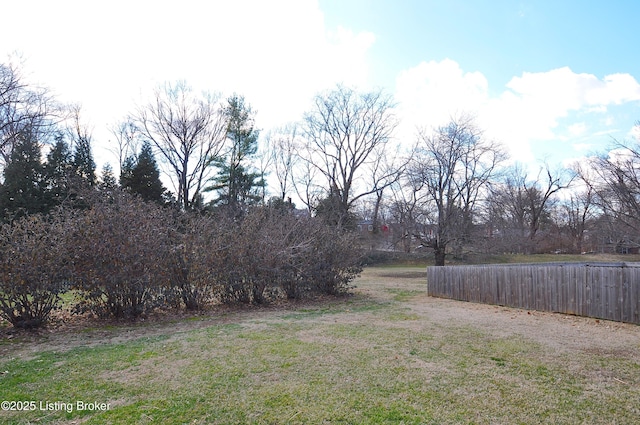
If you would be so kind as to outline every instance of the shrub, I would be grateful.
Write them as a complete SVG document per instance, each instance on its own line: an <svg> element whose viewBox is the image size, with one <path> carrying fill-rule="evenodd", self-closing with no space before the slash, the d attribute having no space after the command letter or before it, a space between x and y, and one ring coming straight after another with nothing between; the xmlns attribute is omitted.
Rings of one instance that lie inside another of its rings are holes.
<svg viewBox="0 0 640 425"><path fill-rule="evenodd" d="M313 241L312 252L307 258L305 273L313 291L330 295L338 295L346 292L351 288L350 284L359 274L362 270L361 261L362 253L357 236L354 232L343 231L334 227L318 226L318 223L313 223Z"/></svg>
<svg viewBox="0 0 640 425"><path fill-rule="evenodd" d="M188 212L179 213L173 217L171 225L171 248L168 260L168 267L172 298L175 304L182 304L189 310L199 310L215 299L216 277L215 268L219 266L219 260L221 248L219 244L220 225L211 216Z"/></svg>
<svg viewBox="0 0 640 425"><path fill-rule="evenodd" d="M255 282L254 273L256 260L251 258L252 252L251 245L258 239L251 234L254 219L251 213L242 218L235 220L225 216L218 216L217 220L222 224L218 226L218 237L221 247L217 260L213 265L215 272L215 280L217 284L217 293L221 302L225 304L238 302L247 304L255 301L252 296L259 292L254 286ZM262 298L258 294L258 299Z"/></svg>
<svg viewBox="0 0 640 425"><path fill-rule="evenodd" d="M17 328L36 328L46 323L52 310L58 307L59 294L65 290L69 275L66 252L63 236L65 232L65 218L58 212L48 217L37 215L25 216L9 224L5 224L0 227L0 315Z"/></svg>
<svg viewBox="0 0 640 425"><path fill-rule="evenodd" d="M147 203L121 191L114 191L108 196L95 197L87 201L91 205L87 210L78 212L73 227L68 231L70 245L74 247L73 259L74 265L75 288L80 292L82 299L75 308L76 312L90 311L102 317L109 316L117 318L135 318L165 303L164 295L169 287L167 265L170 248L167 226L167 210L154 204Z"/></svg>
<svg viewBox="0 0 640 425"><path fill-rule="evenodd" d="M227 227L228 231L218 236L226 242L217 271L217 280L220 284L220 298L223 303L236 302L259 304L266 301L266 294L270 288L278 288L290 299L298 299L311 292L335 295L348 291L350 282L362 271L359 264L360 254L356 235L336 229L314 218L298 218L289 212L278 208L258 207L249 211L242 220Z"/></svg>

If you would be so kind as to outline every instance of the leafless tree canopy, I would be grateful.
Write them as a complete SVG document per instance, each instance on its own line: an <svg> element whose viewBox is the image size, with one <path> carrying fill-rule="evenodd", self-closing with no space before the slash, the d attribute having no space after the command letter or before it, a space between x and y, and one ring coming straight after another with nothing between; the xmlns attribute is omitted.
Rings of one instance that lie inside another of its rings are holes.
<svg viewBox="0 0 640 425"><path fill-rule="evenodd" d="M418 137L418 146L410 168L413 181L421 183L420 191L424 191L426 195L423 199L432 205L433 217L437 228L435 236L424 242L433 247L437 265L443 265L447 246L452 242L469 237L479 197L486 193L487 184L493 175L496 168L505 158L505 154L497 144L483 138L471 117L464 116L453 120L447 125L439 128L433 133L421 131Z"/></svg>
<svg viewBox="0 0 640 425"><path fill-rule="evenodd" d="M272 164L272 169L278 182L279 195L282 200L285 201L293 184L294 170L298 159L297 155L300 133L298 126L294 125L290 125L269 134L269 147L271 155L270 163Z"/></svg>
<svg viewBox="0 0 640 425"><path fill-rule="evenodd" d="M149 139L159 153L159 159L164 164L177 192L178 202L186 210L199 202L203 186L209 177L210 170L208 166L209 160L219 154L225 139L225 121L216 97L209 94L198 96L182 81L174 85L168 85L156 90L154 100L138 110L133 119L140 129L144 137Z"/></svg>
<svg viewBox="0 0 640 425"><path fill-rule="evenodd" d="M5 164L10 156L13 144L16 138L20 133L27 132L36 139L40 139L42 134L52 129L54 125L63 115L61 109L49 93L47 89L31 86L27 84L18 67L12 64L0 64L0 154Z"/></svg>
<svg viewBox="0 0 640 425"><path fill-rule="evenodd" d="M390 96L380 91L361 93L353 89L338 85L336 89L316 97L314 107L304 118L304 135L307 139L308 149L302 152L303 158L322 174L330 190L339 195L341 213L345 216L356 200L375 192L378 188L367 185L367 167L374 163L384 147L390 141L397 122L392 110L394 105Z"/></svg>
<svg viewBox="0 0 640 425"><path fill-rule="evenodd" d="M118 160L119 174L122 174L122 168L126 159L135 155L139 151L139 147L141 136L139 128L130 120L125 120L112 126L110 130L115 139L115 145L111 146L111 150Z"/></svg>
<svg viewBox="0 0 640 425"><path fill-rule="evenodd" d="M640 231L640 150L637 143L627 142L629 143L617 143L613 150L607 155L603 155L593 158L591 163L596 179L592 179L590 183L597 195L596 201L603 212L619 221L637 232Z"/></svg>
<svg viewBox="0 0 640 425"><path fill-rule="evenodd" d="M547 164L541 167L535 178L529 177L519 164L517 164L505 171L503 180L495 182L492 188L491 199L488 206L489 212L488 216L489 225L499 230L504 240L508 242L512 250L519 252L528 253L536 251L538 235L542 227L548 227L556 202L555 195L562 190L567 188L571 184L572 178L559 170L551 170Z"/></svg>

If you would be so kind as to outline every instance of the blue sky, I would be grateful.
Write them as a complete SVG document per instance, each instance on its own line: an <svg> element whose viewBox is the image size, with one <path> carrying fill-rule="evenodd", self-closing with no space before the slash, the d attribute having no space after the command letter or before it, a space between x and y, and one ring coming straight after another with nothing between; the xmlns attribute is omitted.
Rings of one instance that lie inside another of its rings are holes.
<svg viewBox="0 0 640 425"><path fill-rule="evenodd" d="M511 1L505 0L481 1L459 0L442 1L320 0L328 27L344 26L356 32L365 31L375 34L375 41L369 49L370 84L393 88L399 101L412 102L406 92L420 90L419 98L436 97L435 105L425 108L427 115L436 116L432 123L426 115L421 119L434 126L442 120L436 106L439 98L446 97L447 88L440 91L438 85L452 89L454 101L442 101L448 114L465 111L477 114L487 133L509 146L514 159L536 165L543 161L563 160L567 163L583 155L604 150L614 139L627 139L634 122L640 118L640 93L637 81L640 76L640 62L634 53L640 3L631 1ZM407 85L406 91L400 88L401 83ZM516 121L514 126L503 121Z"/></svg>
<svg viewBox="0 0 640 425"><path fill-rule="evenodd" d="M637 18L640 14L640 2L631 1L383 0L295 0L181 1L113 0L105 3L70 0L28 0L4 4L0 40L0 56L22 58L28 79L49 86L64 101L82 103L84 119L93 127L98 163L115 161L106 148L112 137L106 129L143 102L157 84L183 79L196 88L227 94L242 93L258 112L257 125L266 130L300 118L315 94L340 82L365 89L382 88L396 97L401 123L397 138L406 146L414 140L417 128L439 126L455 113L474 113L486 136L505 144L513 159L535 167L542 161L571 161L593 152L602 152L614 139L630 139L635 121L640 120L640 60L637 56Z"/></svg>
<svg viewBox="0 0 640 425"><path fill-rule="evenodd" d="M387 85L398 70L414 66L420 61L454 59L465 71L481 71L497 88L506 85L511 78L526 72L543 72L566 66L579 73L585 72L601 76L622 72L638 73L640 65L632 60L640 4L633 1L612 1L538 0L528 1L494 0L475 1L465 0L403 0L393 1L371 0L319 0L329 27L343 26L358 31L372 31L376 36L376 42L371 48L372 65L376 80Z"/></svg>

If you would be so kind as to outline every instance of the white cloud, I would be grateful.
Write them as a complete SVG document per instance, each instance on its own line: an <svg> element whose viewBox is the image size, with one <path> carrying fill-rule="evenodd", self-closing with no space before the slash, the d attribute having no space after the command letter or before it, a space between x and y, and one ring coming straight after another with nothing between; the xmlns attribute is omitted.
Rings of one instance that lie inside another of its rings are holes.
<svg viewBox="0 0 640 425"><path fill-rule="evenodd" d="M575 137L584 135L586 133L587 129L587 125L583 122L579 122L568 126L568 131L570 135Z"/></svg>
<svg viewBox="0 0 640 425"><path fill-rule="evenodd" d="M459 113L472 113L477 110L485 103L488 96L488 83L485 77L479 72L464 72L456 62L448 58L440 62L433 61L421 63L415 67L401 72L397 77L396 86L396 99L399 104L399 113L402 118L402 127L401 131L403 139L413 139L416 133L417 128L427 128L436 127L444 124L453 116Z"/></svg>
<svg viewBox="0 0 640 425"><path fill-rule="evenodd" d="M640 124L637 124L633 126L630 132L632 138L633 137L636 141L640 142Z"/></svg>
<svg viewBox="0 0 640 425"><path fill-rule="evenodd" d="M640 100L640 85L633 76L626 74L614 74L605 76L603 81L598 81L592 89L587 92L586 98L589 105L593 105L600 107L612 104L619 104L633 101Z"/></svg>
<svg viewBox="0 0 640 425"><path fill-rule="evenodd" d="M205 2L197 0L172 1L124 0L101 2L40 0L27 2L10 2L3 10L3 15L14 19L5 19L0 30L0 52L22 51L26 59L26 68L32 76L53 89L63 101L80 102L96 129L96 138L109 138L106 127L128 113L141 98L159 84L184 79L195 88L230 95L233 91L244 95L258 113L258 127L267 128L300 118L314 94L339 82L362 85L368 80L367 52L376 39L373 34L340 28L330 33L325 26L324 17L316 0L250 0ZM29 30L25 30L22 16L29 16Z"/></svg>
<svg viewBox="0 0 640 425"><path fill-rule="evenodd" d="M514 160L526 163L535 161L531 145L538 141L563 140L586 136L590 128L583 122L575 122L560 130L560 121L577 112L584 114L603 114L609 106L640 100L640 86L633 76L626 74L613 74L600 79L591 74L576 74L567 67L536 73L527 72L518 77L513 77L498 96L491 95L486 78L480 72L464 72L455 61L447 59L440 62L424 62L399 74L396 87L397 100L402 104L405 131L418 125L430 126L443 124L451 116L460 111L475 113L480 126L486 130L486 135L504 144Z"/></svg>

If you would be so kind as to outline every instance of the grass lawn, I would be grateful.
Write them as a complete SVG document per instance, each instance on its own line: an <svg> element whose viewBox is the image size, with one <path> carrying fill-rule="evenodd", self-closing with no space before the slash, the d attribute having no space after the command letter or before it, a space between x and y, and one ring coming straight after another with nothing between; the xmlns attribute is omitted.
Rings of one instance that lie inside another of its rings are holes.
<svg viewBox="0 0 640 425"><path fill-rule="evenodd" d="M76 424L222 424L245 423L272 424L358 424L362 423L413 424L632 424L640 422L640 327L544 313L530 312L426 297L424 267L370 267L358 279L354 296L321 304L307 304L289 309L271 308L168 321L38 334L19 333L13 339L0 339L0 400L17 403L35 401L26 411L0 411L0 423L17 424L45 423ZM99 404L79 406L77 401Z"/></svg>

